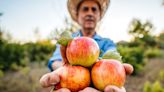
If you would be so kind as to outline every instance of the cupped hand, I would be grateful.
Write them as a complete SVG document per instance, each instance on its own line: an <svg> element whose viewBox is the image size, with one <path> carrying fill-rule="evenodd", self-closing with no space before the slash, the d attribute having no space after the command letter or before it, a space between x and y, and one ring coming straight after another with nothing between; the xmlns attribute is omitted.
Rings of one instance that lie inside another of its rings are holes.
<svg viewBox="0 0 164 92"><path fill-rule="evenodd" d="M58 83L60 82L60 80L59 75L54 72L49 73L45 74L40 78L40 83L42 87L48 87L53 86Z"/></svg>
<svg viewBox="0 0 164 92"><path fill-rule="evenodd" d="M126 91L124 87L118 88L120 87L108 85L109 86L105 87L104 92L126 92ZM91 87L88 87L78 92L102 92L96 89Z"/></svg>
<svg viewBox="0 0 164 92"><path fill-rule="evenodd" d="M125 88L123 87L120 88L116 86L112 86L111 85L107 86L104 90L104 92L126 92Z"/></svg>
<svg viewBox="0 0 164 92"><path fill-rule="evenodd" d="M59 77L55 72L50 72L52 73L48 73L42 76L40 80L40 85L41 83L42 87L50 87L55 85L56 84L60 82L60 78ZM107 86L104 90L104 92L126 92L125 88L124 87L120 88L119 88L115 86ZM88 87L78 92L102 92L96 89L91 87ZM72 92L68 89L66 88L62 88L54 91L52 92Z"/></svg>
<svg viewBox="0 0 164 92"><path fill-rule="evenodd" d="M52 92L71 92L69 89L65 88L60 88L62 89L55 90Z"/></svg>
<svg viewBox="0 0 164 92"><path fill-rule="evenodd" d="M134 69L132 65L127 63L124 63L123 65L125 69L127 75L129 75L133 73Z"/></svg>
<svg viewBox="0 0 164 92"><path fill-rule="evenodd" d="M94 88L90 87L86 87L86 88L78 92L100 92L100 91Z"/></svg>

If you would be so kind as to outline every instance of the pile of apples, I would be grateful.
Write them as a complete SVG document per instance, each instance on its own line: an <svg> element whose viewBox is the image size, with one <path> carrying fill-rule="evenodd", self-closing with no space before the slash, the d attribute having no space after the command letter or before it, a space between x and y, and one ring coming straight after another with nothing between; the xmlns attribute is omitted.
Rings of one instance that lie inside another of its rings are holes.
<svg viewBox="0 0 164 92"><path fill-rule="evenodd" d="M89 86L90 86L91 82L92 82L95 88L101 91L103 91L106 86L109 85L114 85L118 87L122 87L124 85L126 77L125 70L119 58L114 58L118 56L119 55L114 53L116 52L112 52L112 54L109 50L107 53L105 53L102 59L99 59L100 51L98 44L91 38L87 37L78 37L74 38L68 42L67 43L66 56L68 60L68 64L66 64L54 71L59 75L60 79L60 83L59 83L56 85L55 86L56 89L63 88L67 88L73 92L77 92Z"/></svg>

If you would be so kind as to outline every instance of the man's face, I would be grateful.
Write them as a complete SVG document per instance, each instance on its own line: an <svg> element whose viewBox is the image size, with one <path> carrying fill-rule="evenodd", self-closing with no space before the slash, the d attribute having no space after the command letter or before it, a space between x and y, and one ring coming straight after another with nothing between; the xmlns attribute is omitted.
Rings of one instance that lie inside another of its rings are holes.
<svg viewBox="0 0 164 92"><path fill-rule="evenodd" d="M91 30L95 29L96 25L100 18L100 8L96 2L91 0L85 0L87 1L83 1L79 8L77 16L77 20L79 24L83 29L87 29Z"/></svg>

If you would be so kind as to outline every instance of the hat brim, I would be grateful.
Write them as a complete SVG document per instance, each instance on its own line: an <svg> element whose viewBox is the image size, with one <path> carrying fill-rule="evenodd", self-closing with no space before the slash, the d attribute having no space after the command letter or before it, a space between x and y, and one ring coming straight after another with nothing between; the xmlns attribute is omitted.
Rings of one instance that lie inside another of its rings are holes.
<svg viewBox="0 0 164 92"><path fill-rule="evenodd" d="M77 9L76 11L77 7L81 1L84 1L82 0L68 0L67 4L68 10L71 16L74 21L77 21ZM96 1L100 4L101 10L101 14L100 18L102 18L104 15L109 5L110 1L111 0L94 0Z"/></svg>

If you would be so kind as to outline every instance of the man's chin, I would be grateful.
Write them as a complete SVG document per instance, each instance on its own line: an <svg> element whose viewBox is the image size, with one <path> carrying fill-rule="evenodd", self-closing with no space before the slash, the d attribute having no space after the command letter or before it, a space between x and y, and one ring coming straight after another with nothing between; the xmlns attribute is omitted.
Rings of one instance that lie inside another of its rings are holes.
<svg viewBox="0 0 164 92"><path fill-rule="evenodd" d="M92 29L92 30L96 28L93 26L87 26L83 28L88 29Z"/></svg>
<svg viewBox="0 0 164 92"><path fill-rule="evenodd" d="M94 30L94 27L85 27L85 29L90 30Z"/></svg>
<svg viewBox="0 0 164 92"><path fill-rule="evenodd" d="M88 33L95 31L95 28L90 28L92 27L88 28L85 28L84 31Z"/></svg>

